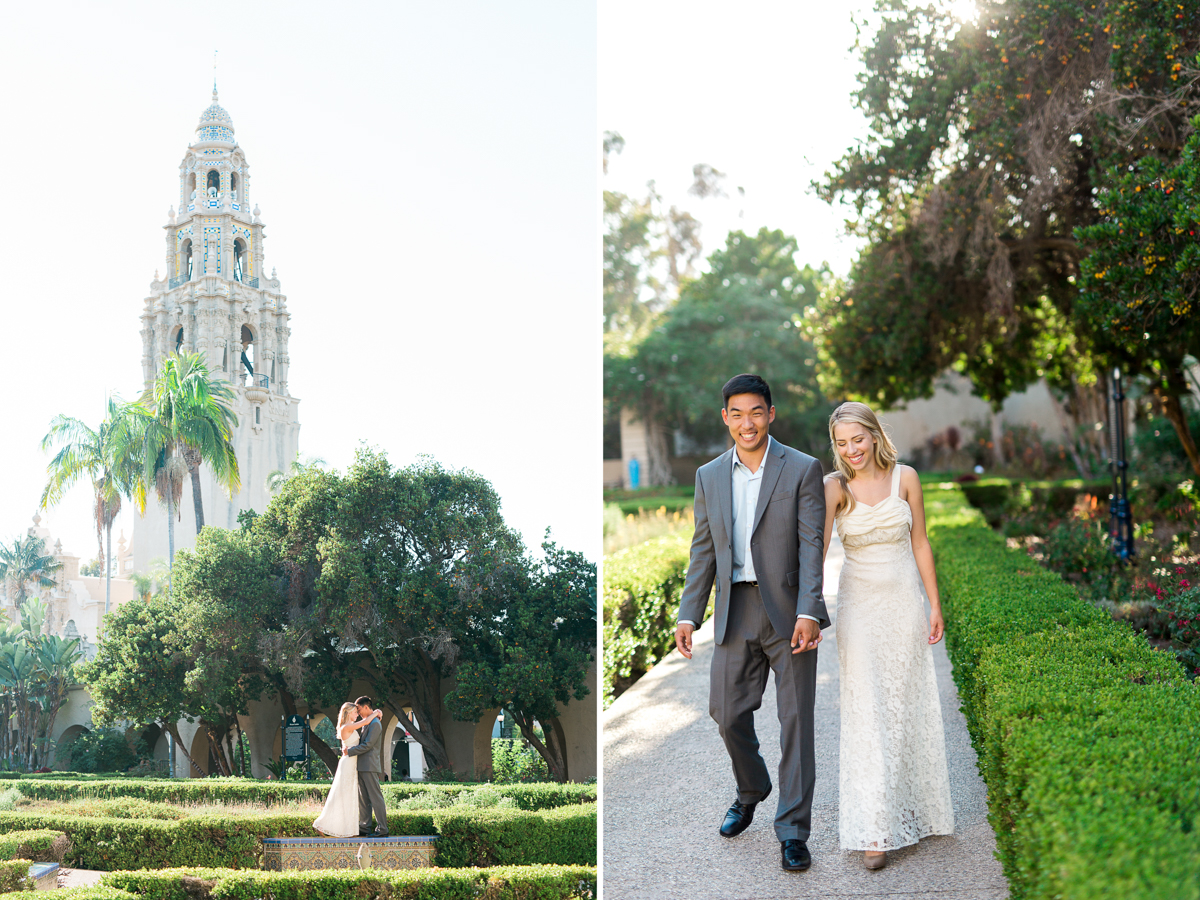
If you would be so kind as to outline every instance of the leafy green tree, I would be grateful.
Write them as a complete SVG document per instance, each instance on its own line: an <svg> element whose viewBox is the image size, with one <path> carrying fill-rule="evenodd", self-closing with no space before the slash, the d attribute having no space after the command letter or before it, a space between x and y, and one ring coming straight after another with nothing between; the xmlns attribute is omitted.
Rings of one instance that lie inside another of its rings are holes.
<svg viewBox="0 0 1200 900"><path fill-rule="evenodd" d="M465 575L459 589L478 596L492 614L470 620L456 677L456 687L446 698L446 705L457 718L477 721L486 711L503 708L512 714L526 741L543 757L554 780L565 781L568 776L562 729L557 724L558 704L582 699L587 695L586 676L596 651L596 567L581 555L567 551L548 541L542 545L546 558L540 563L516 556L503 565L486 567L481 573ZM542 724L540 737L535 723Z"/></svg>
<svg viewBox="0 0 1200 900"><path fill-rule="evenodd" d="M1008 395L1046 376L1078 422L1096 405L1096 370L1110 364L1102 335L1077 308L1081 248L1074 229L1094 224L1100 215L1096 197L1107 167L1129 165L1144 156L1177 157L1188 131L1188 107L1200 98L1197 79L1182 63L1200 48L1200 3L1150 4L1129 0L1083 4L1072 0L981 2L977 23L957 21L948 7L879 0L879 27L862 49L864 65L856 100L869 121L869 135L828 173L819 188L826 198L851 204L859 217L853 227L870 242L846 280L821 308L812 332L831 391L885 405L931 394L937 376L951 366L967 374L977 394L997 408Z"/></svg>
<svg viewBox="0 0 1200 900"><path fill-rule="evenodd" d="M753 237L737 231L728 234L726 246L709 256L709 271L684 286L679 300L631 355L605 357L605 402L637 408L644 421L654 419L664 428L679 428L700 441L720 441L726 436L719 415L722 385L732 374L757 371L771 382L778 418L772 430L780 439L817 453L824 453L826 420L831 407L822 397L816 381L816 354L800 326L805 308L815 301L829 277L827 270L796 266L797 242L782 232L763 228Z"/></svg>
<svg viewBox="0 0 1200 900"><path fill-rule="evenodd" d="M1175 431L1195 473L1200 476L1200 457L1182 401L1191 394L1186 370L1200 350L1200 216L1200 133L1192 133L1177 164L1172 165L1150 156L1132 166L1109 170L1100 198L1102 221L1077 231L1078 238L1090 251L1082 266L1080 312L1113 350L1110 355L1133 373L1146 377ZM1200 127L1200 115L1192 121L1193 128Z"/></svg>
<svg viewBox="0 0 1200 900"><path fill-rule="evenodd" d="M105 576L105 613L109 611L111 603L111 529L122 507L122 498L137 494L144 506L143 488L138 476L141 460L142 443L127 405L114 396L108 400L106 417L95 431L78 418L59 415L53 420L49 431L41 442L43 450L60 447L48 466L49 477L41 498L41 508L47 508L58 503L72 485L82 478L90 480L93 492L93 507L99 550Z"/></svg>
<svg viewBox="0 0 1200 900"><path fill-rule="evenodd" d="M25 603L31 585L47 588L52 587L57 583L53 575L62 569L62 564L56 561L53 556L45 553L45 543L43 538L31 534L14 539L10 547L0 543L0 580L4 585L7 595L18 609Z"/></svg>
<svg viewBox="0 0 1200 900"><path fill-rule="evenodd" d="M238 421L231 405L235 396L225 379L210 376L202 354L183 351L165 358L151 386L138 401L145 412L141 417L142 453L142 483L153 488L168 510L169 567L174 565L174 520L182 494L183 478L191 474L197 533L205 526L198 472L200 464L208 462L218 482L232 495L240 489L240 474L231 434Z"/></svg>
<svg viewBox="0 0 1200 900"><path fill-rule="evenodd" d="M123 604L107 615L105 622L105 638L99 645L96 658L78 667L78 678L87 686L92 698L92 718L97 726L104 727L126 720L142 723L156 722L173 736L176 747L181 750L197 772L204 773L192 758L178 732L178 722L191 715L187 675L191 668L191 660L182 648L178 630L183 605L176 597L161 592L142 601Z"/></svg>

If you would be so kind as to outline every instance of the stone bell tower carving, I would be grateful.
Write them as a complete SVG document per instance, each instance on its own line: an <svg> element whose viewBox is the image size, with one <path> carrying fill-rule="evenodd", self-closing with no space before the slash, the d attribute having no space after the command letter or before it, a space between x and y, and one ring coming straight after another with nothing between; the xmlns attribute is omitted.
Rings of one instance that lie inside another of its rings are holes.
<svg viewBox="0 0 1200 900"><path fill-rule="evenodd" d="M233 436L243 489L231 499L213 480L205 465L199 468L205 524L235 529L239 512L250 508L262 513L269 500L267 477L271 471L288 471L298 452L298 399L291 396L288 385L290 313L273 270L269 278L264 273L264 225L258 205L252 205L249 166L242 148L237 144L232 119L219 102L215 83L210 106L201 114L194 138L180 163L178 204L170 207L165 225L167 276L153 281L141 315L143 386L150 387L165 356L180 350L203 353L211 373L232 383L239 422ZM145 572L154 559L167 556L166 512L151 498L145 517L136 523L133 544L135 568ZM186 478L175 533L176 549L192 546L196 538L191 480Z"/></svg>

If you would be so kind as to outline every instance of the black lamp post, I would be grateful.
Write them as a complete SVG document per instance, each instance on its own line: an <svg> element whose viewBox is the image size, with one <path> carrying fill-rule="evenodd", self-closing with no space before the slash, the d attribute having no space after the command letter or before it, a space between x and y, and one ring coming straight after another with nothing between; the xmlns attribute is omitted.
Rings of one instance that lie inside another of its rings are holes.
<svg viewBox="0 0 1200 900"><path fill-rule="evenodd" d="M1111 451L1110 466L1113 484L1110 506L1111 521L1110 530L1113 551L1122 562L1127 562L1134 557L1133 526L1128 494L1128 463L1126 458L1125 433L1125 398L1120 370L1115 368L1112 374L1112 414L1110 420L1110 437Z"/></svg>

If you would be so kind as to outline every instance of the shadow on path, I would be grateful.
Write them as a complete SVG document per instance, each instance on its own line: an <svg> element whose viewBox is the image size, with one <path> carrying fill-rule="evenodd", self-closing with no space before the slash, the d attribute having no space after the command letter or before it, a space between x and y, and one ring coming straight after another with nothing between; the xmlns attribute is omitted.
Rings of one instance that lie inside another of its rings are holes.
<svg viewBox="0 0 1200 900"><path fill-rule="evenodd" d="M935 646L935 663L944 719L956 829L954 835L926 838L916 845L889 853L888 865L880 871L865 870L860 852L841 851L838 846L838 765L840 712L835 628L826 629L819 652L815 718L817 768L810 847L814 865L805 873L785 873L780 867L779 843L773 834L774 794L762 804L750 829L733 840L724 839L716 831L736 793L730 763L708 712L708 680L713 648L711 623L706 623L696 632L693 658L690 662L674 651L603 713L604 761L603 897L607 900L647 900L676 897L691 900L770 900L799 897L846 898L937 898L941 900L998 900L1009 895L998 860L994 859L995 838L986 818L986 787L980 779L943 642ZM755 721L764 756L774 776L780 759L774 686L769 686ZM843 555L836 536L826 565L825 585L835 589ZM830 614L836 625L836 597L828 596Z"/></svg>

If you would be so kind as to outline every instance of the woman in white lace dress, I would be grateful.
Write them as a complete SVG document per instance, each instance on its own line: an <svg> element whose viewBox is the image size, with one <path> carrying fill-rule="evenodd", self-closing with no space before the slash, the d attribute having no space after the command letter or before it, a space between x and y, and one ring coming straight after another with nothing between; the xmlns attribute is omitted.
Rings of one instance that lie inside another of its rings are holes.
<svg viewBox="0 0 1200 900"><path fill-rule="evenodd" d="M836 633L839 662L841 720L839 798L839 827L841 849L865 851L864 864L873 870L884 866L887 850L910 845L929 835L953 833L954 826L943 727L931 645L941 640L944 627L931 548L927 539L920 479L913 468L897 464L898 453L869 406L852 402L842 404L830 417L830 435L837 471L826 477L826 549L835 521L846 555L837 589ZM932 611L926 620L922 583Z"/></svg>
<svg viewBox="0 0 1200 900"><path fill-rule="evenodd" d="M359 835L359 821L357 756L339 755L339 761L329 793L322 812L313 823L313 828L326 837L350 837ZM375 710L368 718L358 718L355 703L347 702L340 709L336 727L337 734L343 750L358 743L358 729L374 718L381 718L382 710Z"/></svg>

